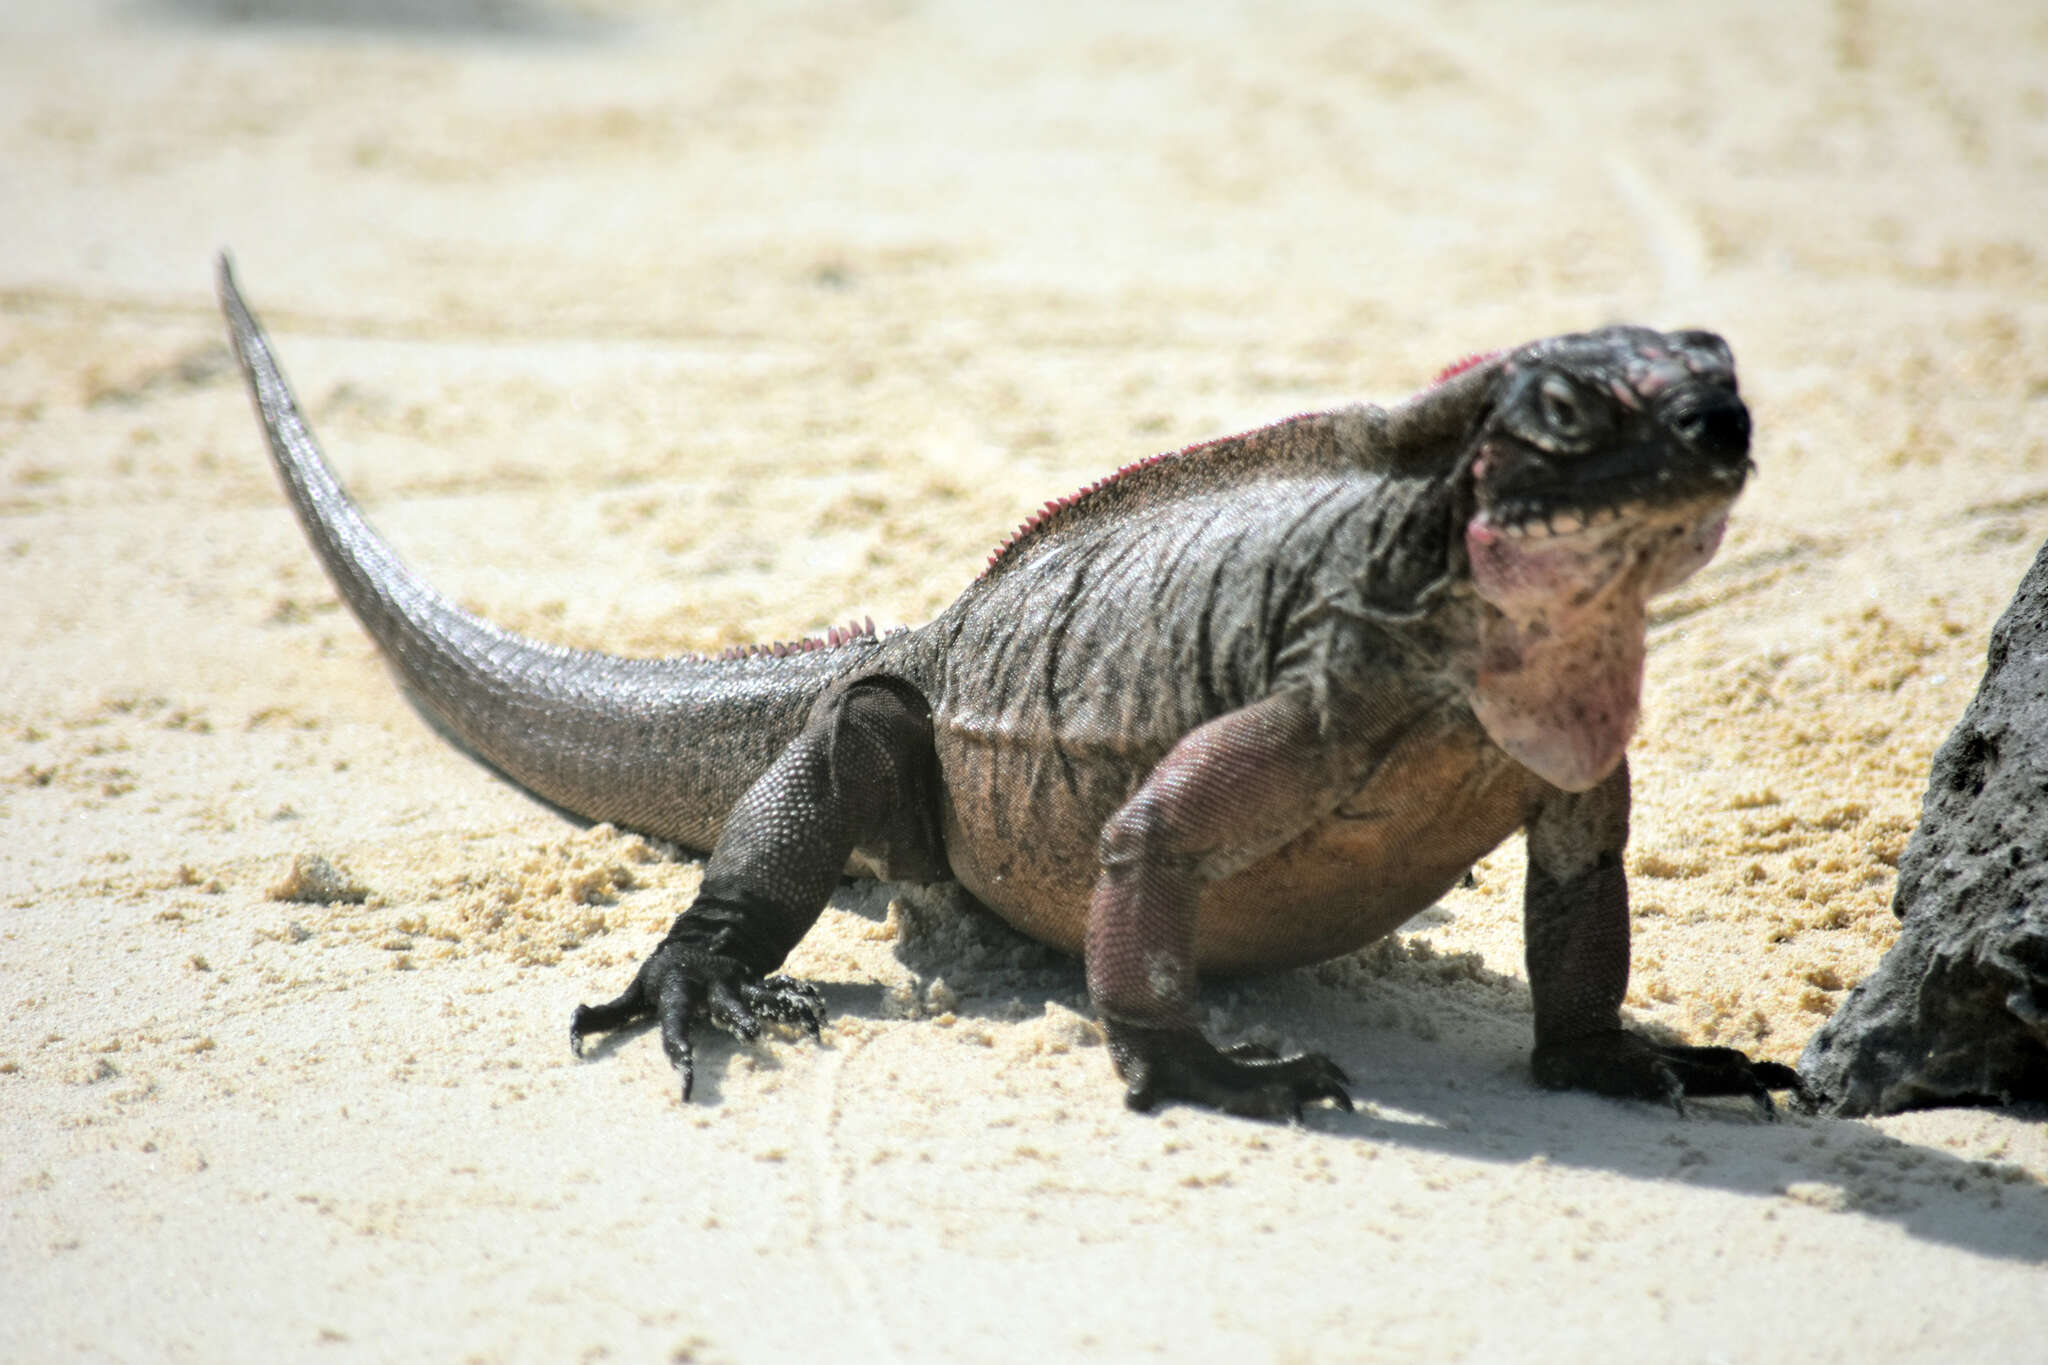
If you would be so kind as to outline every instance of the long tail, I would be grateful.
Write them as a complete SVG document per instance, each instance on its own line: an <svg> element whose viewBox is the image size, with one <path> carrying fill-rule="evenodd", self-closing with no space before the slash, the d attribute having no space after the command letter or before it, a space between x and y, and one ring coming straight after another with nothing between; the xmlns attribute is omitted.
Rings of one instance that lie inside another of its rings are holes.
<svg viewBox="0 0 2048 1365"><path fill-rule="evenodd" d="M732 805L797 732L816 693L873 645L864 637L834 649L778 657L635 659L550 646L508 633L455 606L416 577L369 524L329 468L304 419L260 326L243 301L224 253L217 270L221 304L278 472L303 528L344 600L422 706L471 752L532 793L568 811L708 850Z"/></svg>

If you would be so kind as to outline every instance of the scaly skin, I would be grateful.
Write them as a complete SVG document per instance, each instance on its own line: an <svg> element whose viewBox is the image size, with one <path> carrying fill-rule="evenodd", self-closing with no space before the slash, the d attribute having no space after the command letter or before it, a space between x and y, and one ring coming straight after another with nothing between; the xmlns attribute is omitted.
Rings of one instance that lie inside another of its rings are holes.
<svg viewBox="0 0 2048 1365"><path fill-rule="evenodd" d="M1628 968L1626 744L1637 720L1646 601L1705 563L1748 470L1748 425L1726 346L1713 335L1615 327L1467 361L1408 403L1307 415L1133 466L1036 516L947 610L925 627L734 659L628 660L519 640L455 608L414 578L368 526L326 466L223 260L222 305L286 491L341 593L413 692L457 740L519 784L567 810L710 851L702 890L617 1000L575 1011L571 1041L652 1015L689 1096L695 1019L753 1038L765 1019L818 1028L816 991L774 974L848 871L920 881L952 876L1018 929L1085 958L1090 989L1133 1108L1175 1099L1253 1115L1292 1115L1315 1099L1350 1105L1344 1076L1327 1058L1217 1049L1194 1023L1199 974L1305 963L1345 953L1395 929L1517 829L1528 834L1527 938L1539 1084L1680 1102L1685 1095L1796 1088L1791 1071L1732 1051L1655 1045L1620 1028Z"/></svg>

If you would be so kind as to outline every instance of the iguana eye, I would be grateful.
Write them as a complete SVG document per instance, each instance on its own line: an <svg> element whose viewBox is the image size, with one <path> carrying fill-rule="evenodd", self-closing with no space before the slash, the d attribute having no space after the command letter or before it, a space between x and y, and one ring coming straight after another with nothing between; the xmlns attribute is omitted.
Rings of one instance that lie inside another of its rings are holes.
<svg viewBox="0 0 2048 1365"><path fill-rule="evenodd" d="M1543 425L1552 433L1569 439L1585 435L1591 425L1574 387L1562 376L1552 375L1544 378L1539 391L1539 412Z"/></svg>

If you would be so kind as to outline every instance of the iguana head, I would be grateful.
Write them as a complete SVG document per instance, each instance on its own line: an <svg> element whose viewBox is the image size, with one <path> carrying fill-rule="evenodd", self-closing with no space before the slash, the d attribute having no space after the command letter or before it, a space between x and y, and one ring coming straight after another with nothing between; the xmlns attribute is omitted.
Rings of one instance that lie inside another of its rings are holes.
<svg viewBox="0 0 2048 1365"><path fill-rule="evenodd" d="M1749 475L1750 418L1737 390L1731 351L1716 334L1618 327L1535 342L1496 360L1488 409L1470 446L1471 507L1464 540L1474 589L1486 604L1473 702L1475 713L1496 743L1547 781L1570 791L1593 787L1618 766L1639 714L1647 599L1680 583L1709 559L1719 544L1729 507Z"/></svg>

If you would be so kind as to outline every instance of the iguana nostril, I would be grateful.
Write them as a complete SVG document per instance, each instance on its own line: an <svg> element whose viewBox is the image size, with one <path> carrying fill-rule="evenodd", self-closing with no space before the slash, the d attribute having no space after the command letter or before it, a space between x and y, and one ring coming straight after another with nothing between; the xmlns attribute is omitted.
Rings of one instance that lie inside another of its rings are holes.
<svg viewBox="0 0 2048 1365"><path fill-rule="evenodd" d="M1685 443L1704 454L1721 457L1742 456L1747 454L1751 432L1751 421L1745 405L1739 400L1729 397L1710 402L1682 413L1672 420L1672 428Z"/></svg>

